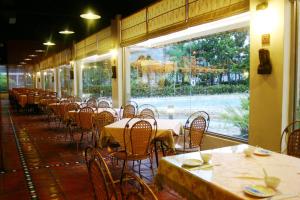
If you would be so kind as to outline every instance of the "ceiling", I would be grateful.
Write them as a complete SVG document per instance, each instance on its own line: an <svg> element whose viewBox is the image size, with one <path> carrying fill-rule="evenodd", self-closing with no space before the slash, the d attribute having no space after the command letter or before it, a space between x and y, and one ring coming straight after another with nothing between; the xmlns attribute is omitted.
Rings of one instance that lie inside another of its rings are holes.
<svg viewBox="0 0 300 200"><path fill-rule="evenodd" d="M159 0L26 0L0 0L0 64L16 65L23 61L29 54L33 54L35 49L45 49L48 56L52 52L57 52L86 37L110 25L111 19L114 19L117 14L121 14L123 18ZM85 19L80 18L80 14L84 13L87 9L91 9L101 16L101 20L96 20L92 25L87 23ZM41 44L47 41L50 39L58 45L47 49ZM76 32L74 34L66 36L58 33L58 32L67 28ZM46 54L44 53L30 61L26 63L36 61Z"/></svg>

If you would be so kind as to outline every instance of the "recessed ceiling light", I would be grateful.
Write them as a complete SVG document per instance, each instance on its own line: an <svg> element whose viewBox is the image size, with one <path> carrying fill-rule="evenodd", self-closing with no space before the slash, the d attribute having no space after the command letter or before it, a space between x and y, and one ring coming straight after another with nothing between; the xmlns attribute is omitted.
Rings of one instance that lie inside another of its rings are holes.
<svg viewBox="0 0 300 200"><path fill-rule="evenodd" d="M56 44L50 41L47 42L43 43L43 45L50 46L54 46Z"/></svg>
<svg viewBox="0 0 300 200"><path fill-rule="evenodd" d="M64 35L74 34L76 32L68 30L62 30L64 31L59 31L60 34L66 34Z"/></svg>
<svg viewBox="0 0 300 200"><path fill-rule="evenodd" d="M90 20L100 19L102 17L99 15L95 14L91 12L87 12L89 13L81 14L80 17L82 18Z"/></svg>
<svg viewBox="0 0 300 200"><path fill-rule="evenodd" d="M27 63L25 62L20 62L21 65L25 65Z"/></svg>
<svg viewBox="0 0 300 200"><path fill-rule="evenodd" d="M38 50L35 50L35 52L42 53L46 51L41 49L36 49Z"/></svg>
<svg viewBox="0 0 300 200"><path fill-rule="evenodd" d="M33 59L30 58L26 58L23 60L29 61Z"/></svg>
<svg viewBox="0 0 300 200"><path fill-rule="evenodd" d="M30 55L28 56L30 57L36 57L38 55L32 54Z"/></svg>

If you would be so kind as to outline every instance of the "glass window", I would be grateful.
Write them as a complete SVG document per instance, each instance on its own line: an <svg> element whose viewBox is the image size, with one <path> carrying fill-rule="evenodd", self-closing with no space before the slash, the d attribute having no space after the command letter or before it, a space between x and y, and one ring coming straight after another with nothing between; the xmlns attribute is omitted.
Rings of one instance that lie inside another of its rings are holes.
<svg viewBox="0 0 300 200"><path fill-rule="evenodd" d="M149 46L138 44L127 48L129 52L130 68L130 82L131 100L135 101L139 104L151 104L157 107L161 118L171 118L182 119L184 122L190 114L196 111L202 110L208 112L211 118L209 130L211 132L244 139L248 139L249 87L249 27L237 29L194 38L187 39L177 42L160 45Z"/></svg>
<svg viewBox="0 0 300 200"><path fill-rule="evenodd" d="M7 90L7 70L6 66L2 65L0 65L0 92L6 92Z"/></svg>
<svg viewBox="0 0 300 200"><path fill-rule="evenodd" d="M295 83L296 81L295 88L295 96L294 103L295 109L294 116L294 120L299 120L300 118L300 86L299 88L300 82L300 64L299 66L300 60L300 50L299 46L300 36L300 21L299 16L300 12L300 8L298 5L297 7L297 20L296 20L298 24L297 25L297 37L298 43L296 48L297 50L297 59L296 74L296 78ZM299 5L299 1L295 2Z"/></svg>
<svg viewBox="0 0 300 200"><path fill-rule="evenodd" d="M87 63L83 65L82 74L82 93L87 96L104 97L111 98L112 94L112 78L111 63L110 59L106 59L101 61L91 63Z"/></svg>
<svg viewBox="0 0 300 200"><path fill-rule="evenodd" d="M24 70L23 68L19 68L9 67L8 70L9 86L9 88L16 88L25 87L25 78L24 74L25 76Z"/></svg>
<svg viewBox="0 0 300 200"><path fill-rule="evenodd" d="M46 90L49 90L54 91L54 72L52 70L48 70L44 72L44 85Z"/></svg>
<svg viewBox="0 0 300 200"><path fill-rule="evenodd" d="M60 76L61 97L65 97L73 95L73 86L74 76L74 72L72 67L68 65L68 66L61 67L59 70Z"/></svg>

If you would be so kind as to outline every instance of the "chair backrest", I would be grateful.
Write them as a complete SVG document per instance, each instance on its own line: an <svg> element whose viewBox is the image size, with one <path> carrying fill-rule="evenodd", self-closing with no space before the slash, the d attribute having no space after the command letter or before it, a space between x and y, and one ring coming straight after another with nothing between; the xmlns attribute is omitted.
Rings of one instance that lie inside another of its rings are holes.
<svg viewBox="0 0 300 200"><path fill-rule="evenodd" d="M159 114L155 106L154 106L150 104L142 104L139 108L140 112L139 110L139 115L141 116L145 116L142 118L147 118L147 116L151 116L153 118L157 118L155 119L159 118Z"/></svg>
<svg viewBox="0 0 300 200"><path fill-rule="evenodd" d="M191 127L190 126L193 120L199 116L202 116L206 121L206 126L205 133L208 129L210 121L210 117L208 113L204 111L199 111L192 113L188 118L185 124L185 128Z"/></svg>
<svg viewBox="0 0 300 200"><path fill-rule="evenodd" d="M202 142L203 136L206 130L206 121L204 117L200 116L199 116L194 119L193 120L190 125L188 133L189 135L189 148L194 148L199 147L200 149Z"/></svg>
<svg viewBox="0 0 300 200"><path fill-rule="evenodd" d="M94 114L93 108L89 107L84 107L80 109L79 113L79 117L80 127L83 129L92 129L92 118L93 112Z"/></svg>
<svg viewBox="0 0 300 200"><path fill-rule="evenodd" d="M94 108L97 108L97 103L96 98L92 97L87 101L87 106Z"/></svg>
<svg viewBox="0 0 300 200"><path fill-rule="evenodd" d="M34 104L34 99L35 95L31 93L30 92L27 96L27 104Z"/></svg>
<svg viewBox="0 0 300 200"><path fill-rule="evenodd" d="M287 154L292 156L299 157L300 159L300 121L295 121L291 123L283 130L283 132L281 136L281 153L287 153Z"/></svg>
<svg viewBox="0 0 300 200"><path fill-rule="evenodd" d="M131 104L126 104L128 105L123 106L125 107L121 106L120 112L122 112L121 118L134 118L136 114L136 108L135 106Z"/></svg>
<svg viewBox="0 0 300 200"><path fill-rule="evenodd" d="M114 117L113 113L112 113L108 111L103 111L97 114L93 117L93 126L96 130L96 132L97 130L99 137L103 129L103 127L112 123L115 121L115 117Z"/></svg>
<svg viewBox="0 0 300 200"><path fill-rule="evenodd" d="M75 96L74 99L75 102L82 102L82 100L79 96Z"/></svg>
<svg viewBox="0 0 300 200"><path fill-rule="evenodd" d="M121 178L121 182L120 184L122 193L126 200L158 200L158 199L154 193L148 185L140 178L134 174L128 171L123 173L123 177Z"/></svg>
<svg viewBox="0 0 300 200"><path fill-rule="evenodd" d="M151 119L152 122L143 119L135 118L130 119L125 126L123 138L124 138L125 149L127 154L136 155L147 156L150 152L150 142L153 137L155 137L157 129L157 123L155 119ZM130 123L131 125L133 121L134 123L130 128ZM137 120L135 119L139 119L135 122L132 120ZM153 121L153 126L152 124Z"/></svg>
<svg viewBox="0 0 300 200"><path fill-rule="evenodd" d="M70 102L69 100L64 100L60 101L60 103L59 110L60 108L59 113L60 117L62 117L62 119L65 115L66 110L68 105Z"/></svg>
<svg viewBox="0 0 300 200"><path fill-rule="evenodd" d="M77 104L77 103L71 102L73 103L70 103L67 105L66 112L74 110L76 111L80 109L80 105Z"/></svg>
<svg viewBox="0 0 300 200"><path fill-rule="evenodd" d="M67 99L69 102L75 102L75 97L73 96L68 96Z"/></svg>
<svg viewBox="0 0 300 200"><path fill-rule="evenodd" d="M118 199L118 197L116 191L116 187L108 167L100 153L98 151L94 151L94 156L92 156L92 158L89 162L88 167L89 175L91 182L92 183L95 197L95 199L104 200Z"/></svg>
<svg viewBox="0 0 300 200"><path fill-rule="evenodd" d="M99 101L98 104L98 108L110 108L111 106L110 102L106 100L103 100L103 99Z"/></svg>

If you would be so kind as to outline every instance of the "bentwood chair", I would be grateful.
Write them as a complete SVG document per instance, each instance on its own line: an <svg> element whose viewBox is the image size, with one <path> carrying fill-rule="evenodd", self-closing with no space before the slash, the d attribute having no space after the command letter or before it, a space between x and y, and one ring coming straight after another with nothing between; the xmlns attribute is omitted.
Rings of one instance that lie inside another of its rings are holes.
<svg viewBox="0 0 300 200"><path fill-rule="evenodd" d="M58 114L60 121L60 123L65 124L66 124L65 117L66 109L68 105L70 102L69 100L63 100L61 101L60 102L60 103L58 107L59 111L58 110L59 114ZM59 125L60 127L60 124Z"/></svg>
<svg viewBox="0 0 300 200"><path fill-rule="evenodd" d="M124 160L121 174L123 174L125 168L127 168L127 161L139 161L139 175L142 177L140 169L141 163L142 160L149 159L150 163L150 167L153 173L152 161L151 141L155 137L157 130L157 123L155 119L151 120L151 122L144 119L136 118L131 118L126 124L123 133L123 138L124 142L125 150L118 151L112 154L112 156L120 160Z"/></svg>
<svg viewBox="0 0 300 200"><path fill-rule="evenodd" d="M93 108L89 107L84 107L79 110L79 120L80 124L79 125L81 132L80 142L81 144L83 137L85 131L87 134L87 141L88 139L88 133L92 131L92 120L93 112L94 114ZM77 150L78 148L78 141L77 143Z"/></svg>
<svg viewBox="0 0 300 200"><path fill-rule="evenodd" d="M140 178L134 174L128 171L123 174L122 182L120 183L121 187L121 191L123 199L130 200L158 200L158 199L154 193L148 185Z"/></svg>
<svg viewBox="0 0 300 200"><path fill-rule="evenodd" d="M175 145L175 149L177 153L184 152L190 152L197 151L201 149L202 142L204 134L207 129L207 122L206 120L203 116L199 115L197 117L193 118L193 119L190 124L190 116L185 124L183 138L179 136L177 143Z"/></svg>
<svg viewBox="0 0 300 200"><path fill-rule="evenodd" d="M281 151L282 153L286 153L288 155L300 158L300 121L295 121L291 123L283 130L283 132L281 138Z"/></svg>
<svg viewBox="0 0 300 200"><path fill-rule="evenodd" d="M73 96L68 96L67 99L69 102L75 102L75 97Z"/></svg>
<svg viewBox="0 0 300 200"><path fill-rule="evenodd" d="M143 116L144 118L147 117L145 118L151 117L149 118L154 118L158 119L159 118L159 114L156 108L154 108L156 107L150 104L143 104L139 107L140 113L139 111L139 116Z"/></svg>
<svg viewBox="0 0 300 200"><path fill-rule="evenodd" d="M97 144L97 141L102 142L98 140L101 138L102 131L103 133L104 126L108 125L114 122L115 121L115 117L113 113L109 111L103 111L94 115L92 119L93 123L93 144L95 144L95 146L101 147L101 144Z"/></svg>
<svg viewBox="0 0 300 200"><path fill-rule="evenodd" d="M120 199L118 196L116 186L109 169L104 159L101 154L97 151L93 150L91 155L87 165L89 174L90 180L92 184L94 193L94 199L99 200L115 200Z"/></svg>

